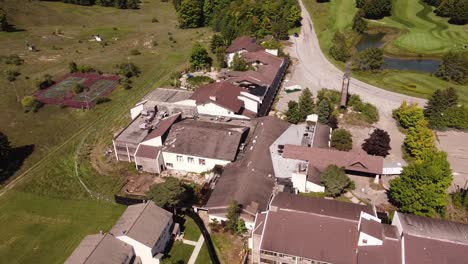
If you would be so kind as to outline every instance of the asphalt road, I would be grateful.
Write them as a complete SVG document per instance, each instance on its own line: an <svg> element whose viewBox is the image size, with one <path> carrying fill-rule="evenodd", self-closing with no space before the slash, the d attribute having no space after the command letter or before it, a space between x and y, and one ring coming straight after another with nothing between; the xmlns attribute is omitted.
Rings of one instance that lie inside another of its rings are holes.
<svg viewBox="0 0 468 264"><path fill-rule="evenodd" d="M302 28L299 37L291 37L293 45L286 50L294 59L292 72L290 78L290 83L298 84L304 87L309 87L312 91L316 91L322 88L341 90L343 72L330 62L325 57L320 48L310 15L301 1L299 1L302 11ZM381 116L390 116L393 109L398 107L404 99L409 102L415 102L424 106L425 100L392 92L373 86L352 78L349 91L352 94L359 94L365 100L377 106Z"/></svg>

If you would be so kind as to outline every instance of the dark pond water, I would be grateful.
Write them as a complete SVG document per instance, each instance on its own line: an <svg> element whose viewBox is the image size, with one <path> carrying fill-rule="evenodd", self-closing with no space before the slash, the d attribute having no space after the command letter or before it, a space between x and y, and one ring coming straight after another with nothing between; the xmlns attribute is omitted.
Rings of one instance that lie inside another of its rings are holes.
<svg viewBox="0 0 468 264"><path fill-rule="evenodd" d="M408 71L418 71L432 73L436 72L440 63L440 60L436 59L414 58L410 59L406 58L384 56L384 61L385 63L384 68L389 69L394 69ZM384 33L379 33L377 34L364 34L360 41L356 46L356 47L359 52L367 48L372 47L382 47L384 44L382 40L385 35Z"/></svg>

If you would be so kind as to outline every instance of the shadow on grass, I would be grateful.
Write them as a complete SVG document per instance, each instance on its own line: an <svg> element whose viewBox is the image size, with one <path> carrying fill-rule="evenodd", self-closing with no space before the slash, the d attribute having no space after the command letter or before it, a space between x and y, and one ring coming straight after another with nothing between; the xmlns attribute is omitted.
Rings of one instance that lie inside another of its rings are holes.
<svg viewBox="0 0 468 264"><path fill-rule="evenodd" d="M187 215L193 219L200 229L202 234L204 237L210 257L211 260L213 264L220 264L220 262L216 253L211 237L202 220L197 214L190 210L191 211L186 212Z"/></svg>
<svg viewBox="0 0 468 264"><path fill-rule="evenodd" d="M28 157L28 156L32 154L35 148L35 145L24 145L26 146L17 147L12 149L10 155L5 159L0 162L0 184L4 183L7 180L17 172L22 166L24 162Z"/></svg>

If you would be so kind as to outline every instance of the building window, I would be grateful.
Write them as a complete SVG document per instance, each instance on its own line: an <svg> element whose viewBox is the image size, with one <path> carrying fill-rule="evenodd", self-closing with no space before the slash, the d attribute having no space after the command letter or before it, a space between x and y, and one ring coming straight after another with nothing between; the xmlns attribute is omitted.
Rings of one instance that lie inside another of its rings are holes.
<svg viewBox="0 0 468 264"><path fill-rule="evenodd" d="M166 163L166 167L171 168L173 168L173 164L171 163Z"/></svg>
<svg viewBox="0 0 468 264"><path fill-rule="evenodd" d="M177 154L176 159L178 162L183 162L183 157L179 155L178 156Z"/></svg>
<svg viewBox="0 0 468 264"><path fill-rule="evenodd" d="M203 165L202 166L206 165L206 160L204 159L199 159L199 165Z"/></svg>
<svg viewBox="0 0 468 264"><path fill-rule="evenodd" d="M194 162L194 158L193 157L189 157L187 158L188 162L188 163L193 164Z"/></svg>

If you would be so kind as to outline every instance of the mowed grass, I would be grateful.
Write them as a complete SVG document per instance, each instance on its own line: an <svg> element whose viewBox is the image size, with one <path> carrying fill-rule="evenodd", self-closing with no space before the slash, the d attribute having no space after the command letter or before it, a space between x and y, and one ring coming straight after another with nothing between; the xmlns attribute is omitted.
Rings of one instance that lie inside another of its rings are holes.
<svg viewBox="0 0 468 264"><path fill-rule="evenodd" d="M450 50L455 51L468 51L464 47L468 42L468 25L457 25L449 24L447 18L438 17L433 13L434 8L422 2L424 1L393 0L393 5L392 16L383 19L378 21L372 21L371 26L385 26L399 29L400 35L390 42L385 48L388 53L416 55L415 54L436 56L444 53Z"/></svg>
<svg viewBox="0 0 468 264"><path fill-rule="evenodd" d="M430 8L419 1L394 0L393 16L370 23L374 26L400 28L401 35L390 44L385 45L386 52L397 54L408 54L411 44L416 49L418 54L436 56L443 52L453 49L458 50L463 42L468 44L467 26L457 26L448 24L444 18L436 17ZM468 104L468 85L459 85L444 81L432 75L426 73L391 70L386 70L380 73L353 72L353 77L387 90L427 99L436 89L444 89L448 87L453 87L458 91L461 103ZM344 69L344 64L333 60L329 54L334 32L338 30L345 32L351 31L353 16L357 10L354 1L333 1L326 3L318 3L314 0L302 0L312 17L321 48L327 58L339 68ZM407 45L407 50L397 45L401 41Z"/></svg>
<svg viewBox="0 0 468 264"><path fill-rule="evenodd" d="M26 160L20 170L9 180L16 184L0 190L0 224L2 228L0 240L0 256L12 263L62 263L74 249L85 235L107 230L113 225L124 209L112 203L112 195L121 187L123 174L117 171L108 175L99 174L91 164L90 156L86 148L100 142L111 145L113 133L119 130L128 120L128 109L154 88L164 85L170 74L183 68L195 41L208 42L210 35L207 29L185 30L177 29L177 17L172 5L158 0L144 1L141 10L120 10L112 8L76 6L57 2L21 1L7 0L1 4L10 14L15 14L12 21L21 31L10 33L0 33L0 55L18 54L25 59L25 64L20 66L0 65L0 130L8 136L14 146L35 145L35 150ZM68 62L73 60L79 64L91 65L105 72L114 72L115 63L132 61L142 69L141 76L133 80L133 87L130 91L119 87L109 96L111 102L100 105L88 111L65 109L55 106L46 106L37 113L24 113L20 105L16 100L14 91L4 77L3 72L9 69L18 69L22 74L16 83L20 95L28 95L35 91L34 80L47 73L59 78L67 72ZM108 45L104 47L95 42L89 41L94 34L101 34ZM25 42L34 43L40 51L33 53L27 51ZM138 56L129 56L130 49L138 49L142 54ZM89 195L78 179L79 176L94 195ZM153 16L158 19L160 23L150 23ZM169 41L170 35L177 42ZM57 37L53 32L62 32Z"/></svg>
<svg viewBox="0 0 468 264"><path fill-rule="evenodd" d="M28 193L12 191L2 198L0 204L0 222L2 226L0 233L0 255L3 260L8 259L8 263L63 263L79 243L84 236L102 231L108 231L124 210L125 207L93 201L53 199Z"/></svg>

